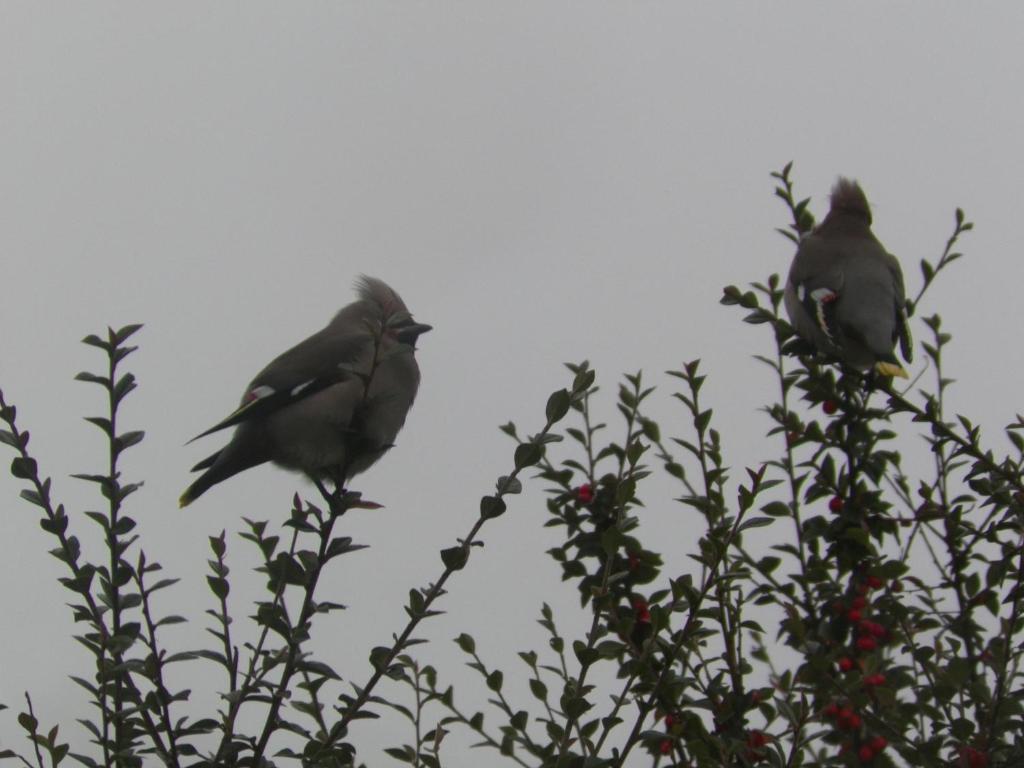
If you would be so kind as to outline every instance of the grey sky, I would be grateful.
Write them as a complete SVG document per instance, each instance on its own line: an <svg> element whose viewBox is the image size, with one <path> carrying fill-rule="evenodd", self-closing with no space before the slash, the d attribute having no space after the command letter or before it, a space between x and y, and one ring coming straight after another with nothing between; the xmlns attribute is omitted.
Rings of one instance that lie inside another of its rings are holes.
<svg viewBox="0 0 1024 768"><path fill-rule="evenodd" d="M772 230L786 221L767 174L794 159L798 191L819 211L837 174L858 177L875 207L876 234L903 262L911 292L919 285L918 259L938 257L960 205L978 225L962 244L968 256L933 290L927 312L941 311L955 339L946 358L957 383L949 398L991 434L1017 412L1023 366L1019 251L1024 7L1008 3L766 3L543 2L413 3L75 4L2 2L0 6L0 261L3 279L0 385L18 411L58 497L76 511L100 504L69 473L98 470L99 433L79 419L101 409L100 392L70 379L102 361L77 340L110 324L146 323L130 365L141 381L125 410L128 426L148 431L123 468L147 485L133 500L149 555L185 581L159 606L194 618L179 643L203 643L206 537L249 517L282 521L299 479L268 467L246 472L180 513L175 503L191 465L218 443L182 447L186 440L228 412L253 373L352 299L351 282L364 271L392 283L418 318L436 328L420 342L423 387L397 448L355 485L388 509L344 522L349 534L373 548L339 562L326 588L351 609L332 624L324 647L347 680L362 681L368 650L401 628L404 593L439 574L438 550L470 527L479 498L511 464L511 444L495 427L512 417L527 432L539 426L547 393L567 383L562 361L591 359L610 399L620 374L642 368L663 389L656 408L666 430L675 416L663 370L701 356L731 465L739 469L771 454L757 407L773 395L770 380L749 355L765 348L766 334L717 304L722 285L786 271L792 248ZM0 701L17 708L27 687L43 720L84 741L72 718L83 714L65 674L86 660L74 641L50 541L5 475L0 598L5 624ZM509 514L485 528L486 548L444 599L449 616L425 629L445 678L462 673L448 637L471 631L491 662L517 671L515 651L545 643L524 621L544 600L572 608L575 592L558 586L541 495L514 499ZM693 530L668 495L650 507L651 524L684 555ZM410 733L376 724L354 734L372 765L387 762L372 747L409 740ZM251 553L230 538L235 594L252 595ZM9 712L0 714L0 748L19 731ZM446 765L476 764L453 744Z"/></svg>

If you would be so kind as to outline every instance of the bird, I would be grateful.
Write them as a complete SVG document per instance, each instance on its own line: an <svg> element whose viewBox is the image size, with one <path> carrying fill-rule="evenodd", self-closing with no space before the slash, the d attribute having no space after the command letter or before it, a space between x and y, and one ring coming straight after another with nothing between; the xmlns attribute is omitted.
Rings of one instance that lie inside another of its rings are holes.
<svg viewBox="0 0 1024 768"><path fill-rule="evenodd" d="M912 346L903 276L899 261L888 252L871 231L872 215L865 193L856 181L840 177L831 191L829 212L821 223L801 240L791 266L784 294L787 313L798 335L824 353L840 360L852 368L863 371L871 369L885 376L908 378L907 372L895 354L896 342L906 363L912 362Z"/></svg>
<svg viewBox="0 0 1024 768"><path fill-rule="evenodd" d="M191 468L202 473L182 494L178 504L183 508L204 494L210 487L250 468L269 461L284 468L303 472L315 481L331 480L340 485L370 467L392 446L415 399L421 376L414 354L418 337L432 327L414 321L400 295L378 278L362 276L354 284L358 299L341 309L324 328L275 358L252 379L234 412L189 442L230 427L236 428L228 444Z"/></svg>

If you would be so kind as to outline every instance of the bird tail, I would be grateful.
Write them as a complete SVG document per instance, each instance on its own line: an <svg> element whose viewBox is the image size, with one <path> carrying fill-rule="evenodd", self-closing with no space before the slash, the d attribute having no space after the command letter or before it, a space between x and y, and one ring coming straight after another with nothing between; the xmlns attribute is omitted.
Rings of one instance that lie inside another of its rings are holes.
<svg viewBox="0 0 1024 768"><path fill-rule="evenodd" d="M267 461L269 457L259 452L240 450L236 443L229 443L228 446L195 465L193 471L206 470L182 494L179 499L179 507L184 508L194 501L214 485L242 471Z"/></svg>
<svg viewBox="0 0 1024 768"><path fill-rule="evenodd" d="M899 363L880 361L875 363L874 369L882 375L890 377L909 378L909 374Z"/></svg>
<svg viewBox="0 0 1024 768"><path fill-rule="evenodd" d="M200 496L210 487L215 483L207 480L207 475L204 474L189 486L182 494L179 499L179 508L184 508Z"/></svg>

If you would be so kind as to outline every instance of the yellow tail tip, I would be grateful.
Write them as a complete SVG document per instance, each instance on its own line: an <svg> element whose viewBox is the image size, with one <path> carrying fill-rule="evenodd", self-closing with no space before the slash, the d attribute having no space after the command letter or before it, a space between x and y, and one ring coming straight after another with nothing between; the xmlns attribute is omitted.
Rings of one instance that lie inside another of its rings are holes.
<svg viewBox="0 0 1024 768"><path fill-rule="evenodd" d="M903 367L895 363L881 362L877 362L874 367L877 372L885 376L909 379L909 375Z"/></svg>

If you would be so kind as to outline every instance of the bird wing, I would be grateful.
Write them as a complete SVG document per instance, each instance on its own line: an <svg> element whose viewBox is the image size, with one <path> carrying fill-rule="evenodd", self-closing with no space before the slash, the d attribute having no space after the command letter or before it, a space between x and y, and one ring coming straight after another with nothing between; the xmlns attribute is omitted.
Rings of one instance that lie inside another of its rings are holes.
<svg viewBox="0 0 1024 768"><path fill-rule="evenodd" d="M353 367L361 355L372 349L373 337L369 332L338 334L329 326L278 356L255 377L247 389L238 408L218 423L193 438L189 442L255 418L264 418L272 413L340 382L346 381L356 376Z"/></svg>
<svg viewBox="0 0 1024 768"><path fill-rule="evenodd" d="M913 351L912 338L909 326L909 320L903 275L897 259L890 254L886 253L888 266L892 276L896 300L895 314L896 314L895 334L899 341L902 356L908 363L913 361Z"/></svg>
<svg viewBox="0 0 1024 768"><path fill-rule="evenodd" d="M812 235L803 240L799 249L789 277L798 301L815 325L823 332L830 342L838 346L840 340L839 327L835 302L840 297L845 281L844 274L838 263L838 255L833 248L819 237Z"/></svg>

